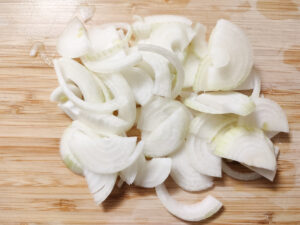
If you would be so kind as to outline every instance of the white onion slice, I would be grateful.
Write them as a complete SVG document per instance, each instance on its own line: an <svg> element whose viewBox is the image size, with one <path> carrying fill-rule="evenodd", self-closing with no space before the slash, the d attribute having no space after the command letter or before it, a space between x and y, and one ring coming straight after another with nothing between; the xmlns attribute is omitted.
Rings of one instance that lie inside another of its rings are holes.
<svg viewBox="0 0 300 225"><path fill-rule="evenodd" d="M203 220L215 214L222 207L222 203L213 197L209 195L202 200L201 202L189 205L181 203L172 198L169 194L163 183L155 188L156 190L157 195L161 202L168 211L175 216L181 219L188 221L198 221Z"/></svg>
<svg viewBox="0 0 300 225"><path fill-rule="evenodd" d="M266 131L285 132L289 132L288 120L284 112L280 106L275 102L269 99L265 98L261 98L253 97L253 101L255 102L256 106L254 112L249 115L245 117L241 117L239 123L245 125L252 127L257 127L262 129Z"/></svg>
<svg viewBox="0 0 300 225"><path fill-rule="evenodd" d="M226 162L224 161L222 161L222 169L224 173L233 178L238 180L247 181L257 180L258 179L262 176L254 172L241 172L234 170L228 166Z"/></svg>
<svg viewBox="0 0 300 225"><path fill-rule="evenodd" d="M56 74L57 74L58 81L63 90L63 91L68 98L75 104L79 107L89 111L100 112L105 113L109 113L119 108L121 103L126 104L126 100L124 97L120 96L114 100L111 101L106 103L100 104L98 104L86 102L79 98L69 89L62 72L61 67L58 60L54 59L53 62Z"/></svg>
<svg viewBox="0 0 300 225"><path fill-rule="evenodd" d="M65 130L61 138L60 143L60 154L63 161L67 168L68 168L73 172L79 175L83 175L83 169L81 165L77 159L75 157L71 151L69 147L69 142L72 141L71 138L72 132L73 134L74 126L73 128L72 125L65 129Z"/></svg>
<svg viewBox="0 0 300 225"><path fill-rule="evenodd" d="M187 56L184 61L183 66L185 74L184 84L183 87L185 88L192 87L195 79L196 73L197 75L198 68L200 64L201 60L193 53L188 53Z"/></svg>
<svg viewBox="0 0 300 225"><path fill-rule="evenodd" d="M196 32L196 34L193 40L192 41L191 46L190 48L192 49L196 56L197 56L202 59L203 58L208 54L208 45L206 41L206 34L207 28L203 25L199 23L196 23L194 29Z"/></svg>
<svg viewBox="0 0 300 225"><path fill-rule="evenodd" d="M253 91L251 95L252 98L259 98L261 90L261 82L260 77L256 74L254 77L254 84Z"/></svg>
<svg viewBox="0 0 300 225"><path fill-rule="evenodd" d="M120 172L120 178L124 181L129 185L131 185L134 181L137 175L138 171L138 161L137 159L134 163Z"/></svg>
<svg viewBox="0 0 300 225"><path fill-rule="evenodd" d="M213 114L219 114L232 113L244 116L250 114L255 109L255 105L251 98L243 94L236 92L213 92L201 94L197 96L192 96L184 100L184 104L193 109L201 112Z"/></svg>
<svg viewBox="0 0 300 225"><path fill-rule="evenodd" d="M187 148L189 159L193 168L194 168L200 173L205 175L217 177L221 177L222 175L221 162L221 158L213 154L213 149L211 145L206 141L196 137L190 134L187 138Z"/></svg>
<svg viewBox="0 0 300 225"><path fill-rule="evenodd" d="M86 102L96 103L103 102L104 100L103 94L101 90L95 81L94 75L83 66L74 60L66 58L59 58L58 61L59 66L62 73L65 77L66 80L74 82L79 88Z"/></svg>
<svg viewBox="0 0 300 225"><path fill-rule="evenodd" d="M146 160L144 156L140 156L138 160L138 172L134 181L134 184L141 187L148 188L152 188L157 186L161 184L166 180L169 175L171 170L171 166L172 162L170 158L154 158L150 160Z"/></svg>
<svg viewBox="0 0 300 225"><path fill-rule="evenodd" d="M183 189L187 191L199 191L204 190L213 186L213 182L211 177L201 174L197 171L191 166L191 162L188 156L188 148L190 148L190 145L187 141L183 146L183 147L178 150L173 154L171 155L172 163L172 167L170 175L177 185L181 187Z"/></svg>
<svg viewBox="0 0 300 225"><path fill-rule="evenodd" d="M50 101L55 102L57 102L62 103L67 101L68 99L66 95L64 94L63 90L60 86L53 90L50 96ZM79 88L73 84L71 83L66 85L68 86L68 87L78 98L82 98L83 97L81 92Z"/></svg>
<svg viewBox="0 0 300 225"><path fill-rule="evenodd" d="M187 132L189 124L189 119L190 121L189 114L182 108L178 108L174 113L170 115L168 119L161 123L157 128L152 131L147 135L143 132L142 137L145 142L144 151L144 155L152 157L158 157L167 156L178 148L183 142Z"/></svg>
<svg viewBox="0 0 300 225"><path fill-rule="evenodd" d="M90 137L86 134L81 131L74 131L72 135L72 140L69 144L70 149L78 160L84 167L93 172L97 173L101 173L105 174L118 172L126 168L132 164L139 156L143 149L143 142L140 142L136 147L136 137L125 137L113 136L109 137L97 138Z"/></svg>
<svg viewBox="0 0 300 225"><path fill-rule="evenodd" d="M219 115L202 113L198 113L196 117L191 121L190 125L189 132L197 137L208 141L209 143L218 133L218 132L228 125L233 123L237 121L237 117L230 115Z"/></svg>
<svg viewBox="0 0 300 225"><path fill-rule="evenodd" d="M137 103L143 106L144 105L150 101L153 95L152 93L153 89L153 81L149 75L141 69L137 67L133 67L123 71L122 73L125 78L130 86L134 95L135 99Z"/></svg>
<svg viewBox="0 0 300 225"><path fill-rule="evenodd" d="M236 126L230 128L223 132L217 135L213 142L216 147L214 153L215 154L221 157L237 161L241 163L247 164L249 166L253 166L270 170L276 170L276 160L273 148L273 145L268 138L266 138L262 130L256 129L247 128L240 126Z"/></svg>
<svg viewBox="0 0 300 225"><path fill-rule="evenodd" d="M151 52L156 53L164 57L172 64L176 71L175 80L175 84L172 91L171 96L174 98L176 98L179 94L182 88L184 80L184 71L180 62L176 56L171 52L161 47L156 46L147 44L139 44L138 47L139 50L143 51L147 51Z"/></svg>
<svg viewBox="0 0 300 225"><path fill-rule="evenodd" d="M117 177L117 173L111 174L100 174L94 173L88 170L84 170L84 175L90 191L93 196L94 200L97 205L100 205L109 195L112 191L116 182Z"/></svg>
<svg viewBox="0 0 300 225"><path fill-rule="evenodd" d="M137 128L144 131L151 131L155 129L163 122L173 113L178 109L183 107L184 106L177 101L176 101L165 98L160 97L158 96L154 96L151 101L141 108L141 113L138 121Z"/></svg>
<svg viewBox="0 0 300 225"><path fill-rule="evenodd" d="M88 53L89 49L89 41L88 36L86 30L84 26L79 19L75 17L67 26L62 33L59 38L57 44L57 50L60 55L65 57L74 58L80 57Z"/></svg>
<svg viewBox="0 0 300 225"><path fill-rule="evenodd" d="M238 27L227 20L221 19L217 23L210 37L208 55L199 68L199 70L195 80L194 87L194 91L207 91L230 90L234 89L246 80L252 68L253 62L253 55L250 43L244 32ZM223 62L221 63L214 64L217 62Z"/></svg>

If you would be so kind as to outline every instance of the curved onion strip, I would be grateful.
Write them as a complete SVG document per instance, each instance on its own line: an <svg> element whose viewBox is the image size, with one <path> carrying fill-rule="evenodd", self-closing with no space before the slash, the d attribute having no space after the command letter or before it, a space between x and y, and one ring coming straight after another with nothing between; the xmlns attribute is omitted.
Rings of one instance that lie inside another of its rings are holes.
<svg viewBox="0 0 300 225"><path fill-rule="evenodd" d="M111 92L114 96L121 96L126 99L126 104L124 104L119 108L118 113L118 117L122 119L128 123L128 125L126 128L126 130L130 129L133 125L135 121L136 115L136 106L134 96L130 88L130 87L124 77L120 74L111 74L108 76L103 76L102 78L105 83L109 88Z"/></svg>
<svg viewBox="0 0 300 225"><path fill-rule="evenodd" d="M81 131L75 131L72 135L73 140L69 144L70 149L81 164L86 168L93 172L106 174L107 173L113 173L118 172L126 168L132 164L138 157L141 153L143 149L143 142L139 142L136 147L136 137L123 137L115 136L100 138L102 137L96 138L90 137Z"/></svg>
<svg viewBox="0 0 300 225"><path fill-rule="evenodd" d="M138 47L139 50L143 51L147 51L156 53L163 56L164 57L173 65L176 71L175 84L175 85L172 91L172 97L175 98L178 96L182 88L184 80L184 71L180 62L176 56L171 52L161 47L156 46L147 44L139 44Z"/></svg>
<svg viewBox="0 0 300 225"><path fill-rule="evenodd" d="M237 121L237 117L230 115L218 115L202 113L198 113L193 119L190 124L189 133L190 133L209 142L213 141L212 140L222 129L228 125Z"/></svg>
<svg viewBox="0 0 300 225"><path fill-rule="evenodd" d="M222 177L221 166L221 158L213 154L213 150L210 144L203 140L192 135L187 136L187 148L189 159L191 163L191 166L196 169L199 173L210 176L218 177Z"/></svg>
<svg viewBox="0 0 300 225"><path fill-rule="evenodd" d="M256 74L254 77L254 84L253 91L251 95L252 98L259 98L261 90L261 82L260 77Z"/></svg>
<svg viewBox="0 0 300 225"><path fill-rule="evenodd" d="M200 59L193 53L188 53L188 54L184 61L183 66L185 74L184 84L183 87L185 88L192 87L195 79L196 74L198 70L198 68L200 64Z"/></svg>
<svg viewBox="0 0 300 225"><path fill-rule="evenodd" d="M80 6L79 11L80 19L84 22L86 22L92 18L94 14L95 10L95 6L92 6L86 5L84 6Z"/></svg>
<svg viewBox="0 0 300 225"><path fill-rule="evenodd" d="M71 81L75 83L77 85L81 92L85 101L87 102L94 103L101 103L104 101L104 97L102 91L99 87L95 81L95 79L92 73L85 68L84 66L72 59L64 58L59 58L58 61L60 68L61 71L67 81Z"/></svg>
<svg viewBox="0 0 300 225"><path fill-rule="evenodd" d="M209 47L208 54L200 65L199 70L196 76L193 88L196 91L208 91L231 90L235 88L245 81L251 71L253 63L253 54L251 45L246 35L239 27L224 19L219 19L209 39Z"/></svg>
<svg viewBox="0 0 300 225"><path fill-rule="evenodd" d="M211 216L217 212L222 207L222 203L210 195L204 198L201 202L189 205L181 203L172 198L169 194L164 184L161 184L155 188L157 195L161 202L168 211L175 216L181 219L188 221L198 221L203 220Z"/></svg>
<svg viewBox="0 0 300 225"><path fill-rule="evenodd" d="M65 130L61 138L60 143L60 154L63 161L67 168L68 168L73 172L79 175L83 175L83 170L81 165L72 153L70 149L68 143L72 140L70 139L74 128L73 129L72 125L65 129Z"/></svg>
<svg viewBox="0 0 300 225"><path fill-rule="evenodd" d="M151 101L141 108L141 113L138 121L137 128L144 131L151 131L155 129L163 122L169 118L171 114L175 112L177 109L182 108L182 104L176 101L165 98L158 96L154 96Z"/></svg>
<svg viewBox="0 0 300 225"><path fill-rule="evenodd" d="M256 127L262 129L266 131L285 132L289 132L288 120L284 112L280 106L275 102L269 99L265 98L254 98L255 97L252 98L256 105L254 112L249 115L245 117L240 118L239 122L240 124L252 127Z"/></svg>
<svg viewBox="0 0 300 225"><path fill-rule="evenodd" d="M137 67L134 67L124 70L122 74L125 78L130 86L135 97L136 102L141 105L143 106L144 105L150 101L153 95L152 93L153 89L153 81L149 75L141 69Z"/></svg>
<svg viewBox="0 0 300 225"><path fill-rule="evenodd" d="M141 187L148 188L152 188L163 183L167 178L169 175L171 170L171 166L172 162L170 158L154 158L150 160L145 160L145 157L141 155L138 160L138 172L134 181L134 184Z"/></svg>
<svg viewBox="0 0 300 225"><path fill-rule="evenodd" d="M80 57L88 53L90 47L89 46L89 41L87 33L85 27L77 17L75 17L67 26L62 33L59 38L57 44L57 50L60 55L65 57L74 58Z"/></svg>
<svg viewBox="0 0 300 225"><path fill-rule="evenodd" d="M271 181L273 181L275 177L276 173L276 169L274 170L268 170L261 168L254 167L243 164L246 167L252 170L258 174L266 178ZM274 146L274 151L277 158L278 158L279 150L280 149L276 146Z"/></svg>
<svg viewBox="0 0 300 225"><path fill-rule="evenodd" d="M214 153L215 154L221 157L237 161L238 162L246 164L249 166L253 166L270 170L276 169L276 160L273 148L273 145L269 139L265 137L264 133L259 129L253 129L240 126L232 127L217 135L213 142L216 147Z"/></svg>
<svg viewBox="0 0 300 225"><path fill-rule="evenodd" d="M50 96L50 101L55 102L59 102L59 103L67 101L68 99L64 93L62 88L60 86L53 90ZM69 89L79 98L82 98L82 94L79 88L73 84L71 83L69 84L67 84Z"/></svg>
<svg viewBox="0 0 300 225"><path fill-rule="evenodd" d="M99 174L86 170L84 170L84 175L90 191L93 195L94 200L97 205L100 205L109 195L112 191L116 182L117 177L117 173L111 174Z"/></svg>
<svg viewBox="0 0 300 225"><path fill-rule="evenodd" d="M237 92L233 92L227 91L229 92L214 92L201 94L197 96L192 96L184 100L184 104L193 109L201 112L213 114L218 114L233 113L239 115L245 116L249 114L254 111L255 105L252 99L245 95Z"/></svg>
<svg viewBox="0 0 300 225"><path fill-rule="evenodd" d="M130 166L126 168L120 172L120 178L124 181L129 185L131 185L134 181L137 175L138 171L138 160L136 161Z"/></svg>
<svg viewBox="0 0 300 225"><path fill-rule="evenodd" d="M189 116L183 108L178 108L174 113L170 115L168 119L162 122L157 128L152 131L147 135L143 132L142 137L145 142L144 153L146 156L153 157L161 157L166 156L170 154L178 148L183 142L187 132L190 120Z"/></svg>
<svg viewBox="0 0 300 225"><path fill-rule="evenodd" d="M196 23L194 29L196 32L196 34L193 40L192 41L190 49L195 53L195 55L202 59L203 58L208 54L208 45L206 41L206 34L207 28L203 25L199 23Z"/></svg>
<svg viewBox="0 0 300 225"><path fill-rule="evenodd" d="M245 173L234 170L228 166L226 162L223 159L222 161L222 169L224 173L233 178L238 180L247 181L256 180L262 177L258 174L254 172L251 172Z"/></svg>
<svg viewBox="0 0 300 225"><path fill-rule="evenodd" d="M63 90L63 91L67 97L79 107L86 110L97 112L107 113L112 112L117 109L119 108L121 103L126 104L126 98L122 97L123 96L118 96L117 101L116 99L106 103L98 104L86 102L76 96L68 87L64 77L63 76L58 60L54 59L53 62L56 74L57 74L58 81Z"/></svg>
<svg viewBox="0 0 300 225"><path fill-rule="evenodd" d="M126 23L108 23L110 24L105 24L95 28L99 31L98 33L93 34L89 32L90 38L93 43L93 39L95 39L94 41L95 43L99 42L99 38L103 39L103 34L99 33L102 29L105 33L105 29L109 29L111 28L116 29L114 30L121 29L126 30L126 35L120 40L113 40L112 37L104 37L109 40L108 41L112 42L110 47L103 49L97 49L97 48L90 52L82 58L84 58L96 60L100 60L108 57L111 56L121 49L125 47L128 43L132 35L132 29L130 25ZM98 43L103 46L104 44L102 43Z"/></svg>
<svg viewBox="0 0 300 225"><path fill-rule="evenodd" d="M188 157L188 152L189 144L186 142L182 148L182 149L177 150L172 156L171 154L172 163L172 167L170 175L177 185L181 187L183 189L187 191L199 191L204 190L213 186L213 183L212 178L201 174L192 167L190 161Z"/></svg>

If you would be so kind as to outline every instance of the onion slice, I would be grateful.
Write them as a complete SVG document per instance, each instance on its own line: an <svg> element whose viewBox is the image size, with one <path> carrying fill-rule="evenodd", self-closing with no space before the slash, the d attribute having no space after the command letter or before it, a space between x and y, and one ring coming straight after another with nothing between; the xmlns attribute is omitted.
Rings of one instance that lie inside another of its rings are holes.
<svg viewBox="0 0 300 225"><path fill-rule="evenodd" d="M222 164L222 169L224 173L233 178L238 180L245 181L249 181L256 180L260 178L262 176L254 172L250 172L244 173L234 170L228 166L226 162L223 159Z"/></svg>
<svg viewBox="0 0 300 225"><path fill-rule="evenodd" d="M171 166L172 162L170 158L154 158L150 160L146 160L144 156L140 156L138 160L138 172L134 181L134 184L141 187L148 188L152 188L157 186L161 184L166 180L169 175L171 170Z"/></svg>
<svg viewBox="0 0 300 225"><path fill-rule="evenodd" d="M109 195L112 191L116 182L117 177L117 173L111 174L100 174L94 173L88 170L84 170L84 175L90 191L93 196L94 200L97 205L100 205Z"/></svg>
<svg viewBox="0 0 300 225"><path fill-rule="evenodd" d="M218 114L233 113L239 115L245 116L251 113L255 109L255 105L251 98L243 94L236 92L214 92L210 93L206 93L196 96L192 96L184 100L184 104L193 109L201 112L213 114Z"/></svg>
<svg viewBox="0 0 300 225"><path fill-rule="evenodd" d="M126 168L132 164L138 157L141 153L143 149L143 142L139 142L136 147L136 137L121 137L117 136L105 137L100 138L91 137L79 130L73 132L72 136L72 140L69 144L71 150L80 163L86 168L91 171L95 173L101 173L105 174L118 172Z"/></svg>
<svg viewBox="0 0 300 225"><path fill-rule="evenodd" d="M209 188L213 186L213 182L211 177L202 174L197 171L191 166L191 162L188 156L188 148L190 148L190 144L186 141L185 143L182 148L181 148L171 155L172 163L171 176L175 183L183 189L187 191L201 191Z"/></svg>
<svg viewBox="0 0 300 225"><path fill-rule="evenodd" d="M60 55L66 57L73 58L77 58L82 56L89 52L89 41L86 29L79 19L76 16L67 26L62 33L59 38L57 44L57 50Z"/></svg>
<svg viewBox="0 0 300 225"><path fill-rule="evenodd" d="M172 198L169 194L164 184L161 184L155 188L157 195L161 202L168 211L175 216L181 219L188 221L198 221L203 220L215 214L222 207L222 203L210 195L204 198L201 202L193 204L187 205L179 202Z"/></svg>

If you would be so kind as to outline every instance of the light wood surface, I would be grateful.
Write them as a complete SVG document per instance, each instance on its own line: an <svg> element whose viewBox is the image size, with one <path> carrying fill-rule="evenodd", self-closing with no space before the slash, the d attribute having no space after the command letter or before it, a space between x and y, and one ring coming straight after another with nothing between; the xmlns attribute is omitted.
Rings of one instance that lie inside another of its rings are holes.
<svg viewBox="0 0 300 225"><path fill-rule="evenodd" d="M67 224L188 224L168 214L157 198L153 189L146 189L124 186L120 189L116 189L106 202L98 208L94 203L83 178L72 174L61 162L58 149L59 139L65 127L70 124L70 120L57 108L56 104L49 102L49 94L56 87L57 83L53 68L46 63L44 59L56 57L55 39L69 20L74 16L79 5L87 2L67 0L66 1L0 0L0 225L14 224L23 225L48 224L54 225ZM195 21L199 21L207 25L210 32L219 17L229 19L243 28L249 37L253 46L255 55L255 66L261 75L263 92L265 96L278 102L284 109L288 116L291 131L289 135L280 133L274 140L281 149L278 163L278 174L273 184L263 179L252 182L240 182L227 177L216 181L215 187L208 192L198 193L187 193L180 190L169 179L168 186L171 193L180 201L189 203L198 201L209 192L224 203L223 211L204 223L213 224L300 224L300 63L300 1L286 0L231 1L203 0L186 0L120 1L108 0L104 1L91 1L87 3L96 6L96 13L89 25L115 21L131 21L132 15L169 14L184 15ZM31 45L36 41L44 41L46 48L44 57L32 58L28 56Z"/></svg>

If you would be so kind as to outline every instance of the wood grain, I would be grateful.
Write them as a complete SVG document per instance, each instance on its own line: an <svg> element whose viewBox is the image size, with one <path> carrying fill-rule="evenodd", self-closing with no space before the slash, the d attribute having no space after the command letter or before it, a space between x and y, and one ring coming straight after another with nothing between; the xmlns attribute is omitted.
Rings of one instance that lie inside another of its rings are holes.
<svg viewBox="0 0 300 225"><path fill-rule="evenodd" d="M87 2L71 0L65 1L10 0L0 0L0 181L0 224L15 224L22 225L49 224L53 225L68 224L188 224L167 213L156 197L153 189L144 189L125 186L120 189L116 189L106 202L100 207L95 206L84 180L68 171L60 160L58 149L59 139L64 129L71 122L57 107L54 103L49 102L49 94L56 87L57 83L54 71L44 60L56 57L55 46L55 39L69 20L74 16L79 5ZM180 14L207 25L210 32L219 17L229 19L243 28L251 40L255 54L255 65L262 77L264 95L278 102L284 109L288 116L291 131L289 135L281 134L273 139L281 149L278 164L278 174L274 183L262 180L247 183L236 181L226 176L222 179L216 181L215 187L208 192L219 198L225 205L223 211L205 222L211 224L300 224L300 83L299 64L300 28L299 11L300 1L269 1L265 0L251 1L184 0L120 1L89 1L88 3L96 6L96 14L89 25L115 21L130 21L133 14L145 15L156 14ZM189 203L201 200L207 193L187 193L178 189L171 180L167 180L169 190L178 200ZM44 41L46 58L37 57L33 58L29 57L29 50L34 41Z"/></svg>

